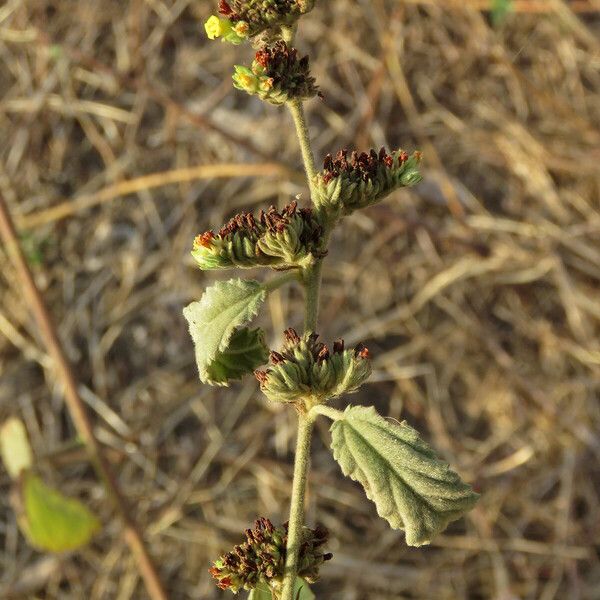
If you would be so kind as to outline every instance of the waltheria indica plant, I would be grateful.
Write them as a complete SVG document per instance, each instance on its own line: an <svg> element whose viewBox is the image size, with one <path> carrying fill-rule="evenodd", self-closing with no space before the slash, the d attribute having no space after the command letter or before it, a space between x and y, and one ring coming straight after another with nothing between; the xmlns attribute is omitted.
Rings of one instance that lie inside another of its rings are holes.
<svg viewBox="0 0 600 600"><path fill-rule="evenodd" d="M204 26L209 38L239 44L249 40L257 50L250 67L236 65L233 76L234 86L269 103L289 108L296 128L310 190L311 207L299 208L294 201L279 211L274 206L256 215L244 212L233 218L219 230L202 233L194 239L192 255L201 270L266 267L280 273L266 282L238 278L219 282L208 288L202 298L184 309L195 345L200 379L210 385L224 385L253 372L268 400L293 406L298 416L298 431L289 522L279 528L263 517L246 534L246 541L216 561L210 571L222 589L249 590L251 599L300 600L315 598L307 585L317 579L320 565L332 556L323 550L328 535L324 528L309 529L304 523L304 500L313 425L319 415L332 419L332 451L344 474L359 482L382 516L394 528L405 530L407 545L422 546L473 506L479 497L433 451L406 422L397 423L380 416L373 407L347 405L344 412L329 406L330 399L356 391L369 377L371 369L369 352L362 344L348 349L340 339L329 348L316 335L322 263L326 257L330 234L346 215L379 202L396 190L419 183L420 152L373 150L361 153L342 150L325 158L322 172L316 170L302 103L321 94L310 72L308 57L301 58L292 44L299 18L313 9L315 0L220 0L218 14L210 17ZM270 292L292 282L299 282L305 290L304 332L286 329L282 349L269 352L262 329L247 327ZM258 368L269 360L271 365L264 370Z"/></svg>

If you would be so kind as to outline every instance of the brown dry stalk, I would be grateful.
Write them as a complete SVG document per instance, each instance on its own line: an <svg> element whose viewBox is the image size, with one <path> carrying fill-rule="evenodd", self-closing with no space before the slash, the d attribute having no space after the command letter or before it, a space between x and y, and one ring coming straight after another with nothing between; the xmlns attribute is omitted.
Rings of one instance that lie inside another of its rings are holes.
<svg viewBox="0 0 600 600"><path fill-rule="evenodd" d="M299 173L278 163L261 163L259 164L224 164L202 165L156 173L117 183L106 187L94 193L82 195L71 200L66 200L50 208L27 215L16 216L15 220L20 228L26 229L61 220L88 208L120 197L163 186L197 180L214 178L283 176L297 180L301 177Z"/></svg>
<svg viewBox="0 0 600 600"><path fill-rule="evenodd" d="M36 285L20 245L8 207L0 195L0 235L8 255L13 263L20 281L25 300L32 309L46 347L55 367L57 376L63 384L66 404L75 426L86 447L89 457L114 504L123 522L123 538L134 556L149 596L153 600L167 600L167 596L155 567L138 528L130 512L125 498L120 490L116 479L98 441L94 435L92 423L77 390L77 384L70 364L64 352L52 318Z"/></svg>

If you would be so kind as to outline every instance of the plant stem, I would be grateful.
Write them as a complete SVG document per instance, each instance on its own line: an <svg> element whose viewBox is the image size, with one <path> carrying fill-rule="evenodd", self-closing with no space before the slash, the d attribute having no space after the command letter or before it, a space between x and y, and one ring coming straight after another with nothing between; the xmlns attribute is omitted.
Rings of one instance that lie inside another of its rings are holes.
<svg viewBox="0 0 600 600"><path fill-rule="evenodd" d="M306 333L316 331L318 318L319 308L321 279L322 265L323 261L321 258L317 263L307 269L304 274L305 304L304 329Z"/></svg>
<svg viewBox="0 0 600 600"><path fill-rule="evenodd" d="M314 181L317 172L313 153L310 142L308 129L304 112L303 103L299 100L293 100L287 103L293 118L301 150L305 169L311 194L313 201L315 196Z"/></svg>
<svg viewBox="0 0 600 600"><path fill-rule="evenodd" d="M304 525L304 502L310 457L310 448L313 426L313 421L304 413L299 416L298 432L297 439L293 481L286 553L285 572L281 600L294 600L293 596L294 586L297 574L299 552L302 539L302 529Z"/></svg>
<svg viewBox="0 0 600 600"><path fill-rule="evenodd" d="M273 278L263 284L263 287L266 292L269 293L278 289L284 285L290 282L295 281L299 281L300 277L300 272L296 269L288 271L281 275Z"/></svg>
<svg viewBox="0 0 600 600"><path fill-rule="evenodd" d="M313 421L306 412L300 411L299 417L296 449L287 542L285 568L281 600L293 600L294 588L298 570L298 561L304 523L304 503L310 460L310 448L313 426ZM305 291L305 308L304 329L305 333L316 331L319 310L320 288L323 258L303 271L303 284ZM311 195L313 202L315 197L314 184L316 169L303 107L301 101L295 100L288 103L295 125ZM323 246L327 244L328 232L325 232Z"/></svg>

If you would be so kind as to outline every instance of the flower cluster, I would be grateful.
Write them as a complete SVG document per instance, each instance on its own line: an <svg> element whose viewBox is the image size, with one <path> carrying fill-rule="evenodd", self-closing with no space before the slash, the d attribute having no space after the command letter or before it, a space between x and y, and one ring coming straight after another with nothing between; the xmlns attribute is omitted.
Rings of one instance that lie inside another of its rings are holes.
<svg viewBox="0 0 600 600"><path fill-rule="evenodd" d="M203 270L265 266L282 269L310 264L314 259L323 255L319 249L322 231L311 209L305 208L298 209L295 200L279 212L273 205L266 211L261 210L258 217L246 212L236 215L216 234L211 230L195 237L192 254L199 267Z"/></svg>
<svg viewBox="0 0 600 600"><path fill-rule="evenodd" d="M255 371L255 375L260 384L261 390L270 400L280 402L294 402L303 401L307 407L324 402L331 398L354 391L370 376L371 368L368 349L362 343L351 350L345 350L343 340L334 341L332 352L325 344L318 341L318 335L313 333L301 338L295 330L291 328L284 332L285 344L281 352L271 351L270 358L272 367L265 371Z"/></svg>
<svg viewBox="0 0 600 600"><path fill-rule="evenodd" d="M384 147L378 152L372 149L367 153L349 152L345 149L338 152L336 156L327 155L322 173L317 174L315 184L317 195L315 201L319 206L345 216L358 209L373 205L398 188L412 186L422 180L418 167L421 160L421 152L416 152L411 156L401 150L388 154Z"/></svg>
<svg viewBox="0 0 600 600"><path fill-rule="evenodd" d="M234 547L232 551L222 556L214 562L210 572L213 577L218 580L217 586L224 590L228 589L235 593L241 590L251 590L264 583L276 592L279 588L283 579L287 541L287 524L276 528L267 518L260 518L255 523L254 529L245 530L246 541ZM302 538L299 552L298 575L310 583L317 580L321 563L333 558L331 554L322 552L322 546L327 542L328 532L324 527L319 525L314 529L303 527Z"/></svg>
<svg viewBox="0 0 600 600"><path fill-rule="evenodd" d="M211 40L220 37L224 40L237 45L246 39L262 34L268 38L270 32L278 33L285 26L293 26L297 19L311 10L314 6L315 0L228 0L219 0L219 16L213 15L206 21L205 28L208 36Z"/></svg>
<svg viewBox="0 0 600 600"><path fill-rule="evenodd" d="M310 74L308 56L298 59L298 51L294 48L290 48L284 41L280 40L273 44L259 49L250 68L236 64L233 79L235 87L252 95L258 95L261 99L276 105L281 105L290 100L304 100L309 99L319 94L314 78Z"/></svg>

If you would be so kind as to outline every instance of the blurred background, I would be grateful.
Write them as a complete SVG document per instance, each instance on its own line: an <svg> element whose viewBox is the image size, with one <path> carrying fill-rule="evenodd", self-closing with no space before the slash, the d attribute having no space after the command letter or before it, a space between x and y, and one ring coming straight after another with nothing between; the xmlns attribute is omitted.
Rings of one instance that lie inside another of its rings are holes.
<svg viewBox="0 0 600 600"><path fill-rule="evenodd" d="M347 220L335 236L325 266L320 334L327 340L365 341L374 357L374 377L352 400L411 423L483 496L477 508L425 548L407 548L401 532L390 531L356 483L344 478L329 452L327 423L318 426L308 501L308 522L322 521L331 531L333 558L314 587L317 597L337 600L600 599L600 478L600 6L593 0L462 0L322 0L301 23L297 46L309 55L325 100L309 102L307 109L318 161L341 148L400 147L424 151L423 183ZM140 522L172 599L229 598L216 589L207 571L211 561L236 542L259 514L281 523L287 519L295 429L294 411L266 404L252 378L224 390L200 385L182 309L212 281L231 273L204 274L193 267L189 253L194 235L221 224L237 211L308 200L289 114L231 88L232 65L251 63L251 48L207 41L201 22L217 8L207 0L5 0L0 7L0 189L14 217L34 277L53 315L99 437ZM10 478L0 469L0 597L123 599L147 597L117 519L76 438L56 375L4 248L0 252L0 420L14 414L23 419L45 477L62 490L85 501L105 523L89 547L73 555L51 556L32 551L20 534L9 501ZM301 294L292 287L272 295L260 319L276 348L286 327L302 325Z"/></svg>

